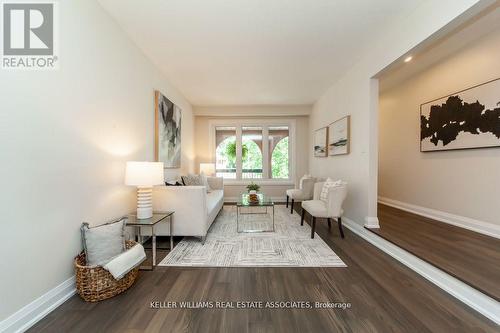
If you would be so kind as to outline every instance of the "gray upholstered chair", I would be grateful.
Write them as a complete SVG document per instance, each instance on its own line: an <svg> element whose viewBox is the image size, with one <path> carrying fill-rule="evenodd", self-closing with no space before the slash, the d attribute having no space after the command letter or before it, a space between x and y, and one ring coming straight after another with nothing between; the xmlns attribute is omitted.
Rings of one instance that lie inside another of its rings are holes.
<svg viewBox="0 0 500 333"><path fill-rule="evenodd" d="M295 201L300 202L312 199L314 189L314 185L317 180L313 177L309 178L302 178L297 189L288 189L286 192L286 207L289 208L289 201L291 198L291 214L293 214L294 203Z"/></svg>
<svg viewBox="0 0 500 333"><path fill-rule="evenodd" d="M341 220L343 213L342 205L347 195L347 183L342 182L342 185L329 188L327 198L326 200L321 200L320 197L324 182L319 182L314 184L314 189L313 200L303 201L302 204L301 225L303 225L306 210L312 217L311 226L311 238L314 238L316 218L327 218L329 229L331 226L331 219L333 218L337 220L340 234L343 239L344 235L342 225L342 220Z"/></svg>

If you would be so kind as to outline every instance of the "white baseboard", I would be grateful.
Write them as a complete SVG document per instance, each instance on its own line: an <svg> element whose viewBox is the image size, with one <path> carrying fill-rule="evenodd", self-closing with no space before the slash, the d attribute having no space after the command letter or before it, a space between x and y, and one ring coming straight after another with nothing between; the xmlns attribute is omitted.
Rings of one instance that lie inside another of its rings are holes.
<svg viewBox="0 0 500 333"><path fill-rule="evenodd" d="M500 326L500 303L452 276L406 251L386 240L367 230L362 226L343 216L344 225L352 231L364 239L400 262L448 293L470 307L496 323ZM376 229L378 223L378 219L368 217L365 222ZM238 198L225 198L225 202L235 202ZM279 201L280 198L273 198L274 201ZM417 214L422 215L417 212L411 211ZM435 218L432 215L427 217ZM385 203L379 199L380 202Z"/></svg>
<svg viewBox="0 0 500 333"><path fill-rule="evenodd" d="M23 332L27 330L67 300L76 293L75 282L75 277L73 276L22 308L4 320L0 322L0 332Z"/></svg>
<svg viewBox="0 0 500 333"><path fill-rule="evenodd" d="M476 290L468 285L433 266L382 238L367 230L360 225L347 218L343 217L344 225L349 229L367 241L391 256L464 303L493 321L500 325L500 303ZM71 297L76 293L75 284L75 277L73 276L0 322L0 332L23 332L27 330ZM225 198L225 202L235 202L238 198ZM279 201L284 198L273 198L274 201Z"/></svg>
<svg viewBox="0 0 500 333"><path fill-rule="evenodd" d="M224 202L227 203L232 203L236 202L241 198L239 197L224 197ZM274 202L286 202L286 197L271 197L270 199Z"/></svg>
<svg viewBox="0 0 500 333"><path fill-rule="evenodd" d="M411 269L440 288L491 320L500 325L500 303L459 280L424 261L384 239L344 216L343 220L346 227L370 243Z"/></svg>
<svg viewBox="0 0 500 333"><path fill-rule="evenodd" d="M491 223L477 220L470 218L457 215L411 204L379 196L377 201L383 204L419 215L427 217L435 220L453 225L496 238L500 238L500 225L496 225Z"/></svg>
<svg viewBox="0 0 500 333"><path fill-rule="evenodd" d="M376 229L380 228L379 221L378 217L372 217L366 216L365 219L365 224L364 226L371 229Z"/></svg>

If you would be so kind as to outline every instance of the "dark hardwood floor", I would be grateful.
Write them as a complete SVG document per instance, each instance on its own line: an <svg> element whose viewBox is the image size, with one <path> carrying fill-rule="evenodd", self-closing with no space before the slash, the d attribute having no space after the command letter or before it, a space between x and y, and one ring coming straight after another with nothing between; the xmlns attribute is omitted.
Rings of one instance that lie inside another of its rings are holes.
<svg viewBox="0 0 500 333"><path fill-rule="evenodd" d="M319 219L317 223L317 233L341 258L349 266L345 268L200 268L160 267L151 272L141 272L137 284L123 294L111 299L95 304L87 303L75 296L62 305L33 327L31 332L275 332L499 332L500 327L441 290L409 269L346 229L344 239L340 238L336 224L329 231L326 221ZM171 302L190 301L277 301L347 302L351 304L351 309L153 309L149 305L153 301Z"/></svg>
<svg viewBox="0 0 500 333"><path fill-rule="evenodd" d="M385 205L379 204L378 209L378 215L380 223L380 229L368 229L371 231L435 266L495 299L500 302L500 240L465 229L434 220Z"/></svg>

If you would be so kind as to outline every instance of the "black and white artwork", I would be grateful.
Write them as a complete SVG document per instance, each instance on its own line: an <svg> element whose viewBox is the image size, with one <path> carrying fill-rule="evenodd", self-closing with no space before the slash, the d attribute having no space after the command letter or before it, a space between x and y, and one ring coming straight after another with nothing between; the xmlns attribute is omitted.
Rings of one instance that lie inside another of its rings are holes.
<svg viewBox="0 0 500 333"><path fill-rule="evenodd" d="M179 168L181 164L181 109L160 92L156 90L155 95L155 150L156 160L164 163L164 168Z"/></svg>
<svg viewBox="0 0 500 333"><path fill-rule="evenodd" d="M421 129L421 152L490 147L500 147L500 78L421 105L420 123Z"/></svg>
<svg viewBox="0 0 500 333"><path fill-rule="evenodd" d="M328 126L328 155L331 156L349 154L350 150L350 116L346 116L334 122Z"/></svg>
<svg viewBox="0 0 500 333"><path fill-rule="evenodd" d="M314 136L314 156L317 157L326 157L327 155L327 127L323 127L315 131Z"/></svg>

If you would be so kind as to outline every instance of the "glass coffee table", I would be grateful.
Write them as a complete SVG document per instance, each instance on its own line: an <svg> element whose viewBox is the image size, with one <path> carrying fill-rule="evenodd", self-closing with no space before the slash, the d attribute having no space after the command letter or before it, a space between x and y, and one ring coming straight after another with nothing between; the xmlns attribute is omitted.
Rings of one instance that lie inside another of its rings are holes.
<svg viewBox="0 0 500 333"><path fill-rule="evenodd" d="M236 205L237 211L237 232L240 233L269 232L275 232L274 213L274 202L267 196L261 193L257 193L258 201L254 202L250 201L248 193L243 193L240 197ZM271 219L272 223L266 223L262 220L251 219L254 216L269 215L268 208L272 208ZM270 224L273 226L269 228L260 228L264 224ZM245 227L245 224L253 224L253 228ZM246 223L242 220L245 216Z"/></svg>

